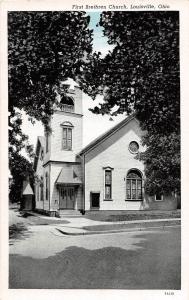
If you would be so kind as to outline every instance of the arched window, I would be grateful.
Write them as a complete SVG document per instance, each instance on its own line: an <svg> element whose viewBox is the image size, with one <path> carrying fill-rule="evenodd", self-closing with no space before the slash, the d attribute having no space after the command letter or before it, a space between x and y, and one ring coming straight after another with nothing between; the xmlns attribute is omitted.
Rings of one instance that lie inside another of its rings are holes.
<svg viewBox="0 0 189 300"><path fill-rule="evenodd" d="M126 199L129 200L142 200L142 177L140 171L136 170L130 170L127 175L126 186Z"/></svg>
<svg viewBox="0 0 189 300"><path fill-rule="evenodd" d="M49 192L48 185L49 184L48 180L49 182L48 177L48 173L46 173L46 200L48 200L48 196Z"/></svg>
<svg viewBox="0 0 189 300"><path fill-rule="evenodd" d="M74 112L74 101L72 97L65 95L64 95L61 100L60 102L60 106L62 111L70 112Z"/></svg>

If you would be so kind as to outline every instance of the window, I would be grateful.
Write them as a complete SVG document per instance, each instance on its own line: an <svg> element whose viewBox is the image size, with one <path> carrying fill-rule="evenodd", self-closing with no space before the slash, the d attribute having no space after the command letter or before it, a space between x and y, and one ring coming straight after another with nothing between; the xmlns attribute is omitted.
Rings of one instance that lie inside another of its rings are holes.
<svg viewBox="0 0 189 300"><path fill-rule="evenodd" d="M156 193L155 196L155 201L163 201L163 194L159 193Z"/></svg>
<svg viewBox="0 0 189 300"><path fill-rule="evenodd" d="M142 200L142 177L139 171L135 170L132 170L128 172L126 182L126 199L129 200Z"/></svg>
<svg viewBox="0 0 189 300"><path fill-rule="evenodd" d="M44 151L42 149L41 152L40 158L43 162L44 155Z"/></svg>
<svg viewBox="0 0 189 300"><path fill-rule="evenodd" d="M60 102L60 104L61 110L67 112L74 112L74 102L73 98L66 95L63 96Z"/></svg>
<svg viewBox="0 0 189 300"><path fill-rule="evenodd" d="M132 141L131 143L130 141L129 148L130 152L134 154L138 153L139 149L139 145L136 141Z"/></svg>
<svg viewBox="0 0 189 300"><path fill-rule="evenodd" d="M63 127L63 136L62 145L62 149L67 150L71 150L72 148L72 128L67 127Z"/></svg>
<svg viewBox="0 0 189 300"><path fill-rule="evenodd" d="M46 200L48 200L48 182L49 184L48 179L48 173L46 173Z"/></svg>
<svg viewBox="0 0 189 300"><path fill-rule="evenodd" d="M112 197L112 170L105 170L105 199L111 199Z"/></svg>
<svg viewBox="0 0 189 300"><path fill-rule="evenodd" d="M43 177L41 177L40 190L41 190L40 199L42 201L44 201L43 188Z"/></svg>
<svg viewBox="0 0 189 300"><path fill-rule="evenodd" d="M46 154L49 150L49 135L50 134L46 133Z"/></svg>

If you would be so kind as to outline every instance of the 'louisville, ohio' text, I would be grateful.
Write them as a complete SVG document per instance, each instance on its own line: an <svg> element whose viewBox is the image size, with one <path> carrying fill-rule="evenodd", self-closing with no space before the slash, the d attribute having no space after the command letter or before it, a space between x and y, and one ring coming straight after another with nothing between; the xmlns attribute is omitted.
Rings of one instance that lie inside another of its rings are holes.
<svg viewBox="0 0 189 300"><path fill-rule="evenodd" d="M105 10L109 9L109 10L113 9L114 10L119 9L117 10L136 9L157 9L155 8L162 9L169 9L170 7L169 5L165 4L160 4L155 6L151 4L138 4L140 5L135 4L125 5L126 4L120 5L116 5L112 4L108 5L91 5L85 4L87 5L81 5L73 4L72 7L72 9L78 10L89 9L100 9Z"/></svg>

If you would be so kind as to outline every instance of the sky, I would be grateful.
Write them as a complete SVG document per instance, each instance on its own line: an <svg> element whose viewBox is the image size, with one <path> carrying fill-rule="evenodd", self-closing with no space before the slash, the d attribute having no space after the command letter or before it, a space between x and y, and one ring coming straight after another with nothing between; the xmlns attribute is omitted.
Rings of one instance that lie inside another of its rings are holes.
<svg viewBox="0 0 189 300"><path fill-rule="evenodd" d="M88 109L98 105L98 103L103 101L103 97L98 95L94 102L88 95L84 94L83 95L83 148L88 144L94 139L109 129L114 126L125 118L125 115L121 115L113 118L113 121L110 121L110 116L106 115L105 116L99 115L94 114L88 110ZM110 51L113 49L113 46L107 43L107 38L103 36L102 28L95 25L98 23L100 16L100 12L90 12L87 14L91 16L89 28L94 30L93 41L93 51L99 51L102 53L102 57L106 55ZM38 136L44 136L44 129L41 123L36 121L36 125L32 125L28 120L28 117L23 113L23 123L22 128L23 132L29 136L29 143L34 145L35 148Z"/></svg>

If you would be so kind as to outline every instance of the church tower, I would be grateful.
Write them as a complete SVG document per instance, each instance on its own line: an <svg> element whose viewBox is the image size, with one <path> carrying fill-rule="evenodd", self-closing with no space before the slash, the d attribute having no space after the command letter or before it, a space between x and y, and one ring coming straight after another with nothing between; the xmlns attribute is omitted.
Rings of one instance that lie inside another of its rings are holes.
<svg viewBox="0 0 189 300"><path fill-rule="evenodd" d="M77 154L82 150L82 129L83 118L82 111L82 92L78 85L71 79L69 79L61 83L66 91L62 97L58 95L58 99L60 106L56 106L49 122L49 126L52 132L45 133L44 142L43 176L44 192L44 196L43 209L50 212L50 216L57 212L61 215L61 211L66 209L71 210L80 210L82 207L82 168L81 161L77 158Z"/></svg>
<svg viewBox="0 0 189 300"><path fill-rule="evenodd" d="M49 124L51 129L51 133L45 134L45 148L44 163L47 163L48 161L71 162L75 162L76 156L82 149L82 125L83 121L82 108L82 92L78 85L73 80L69 79L62 83L67 91L66 98L62 99L60 95L60 100L61 108L56 108L52 117Z"/></svg>

